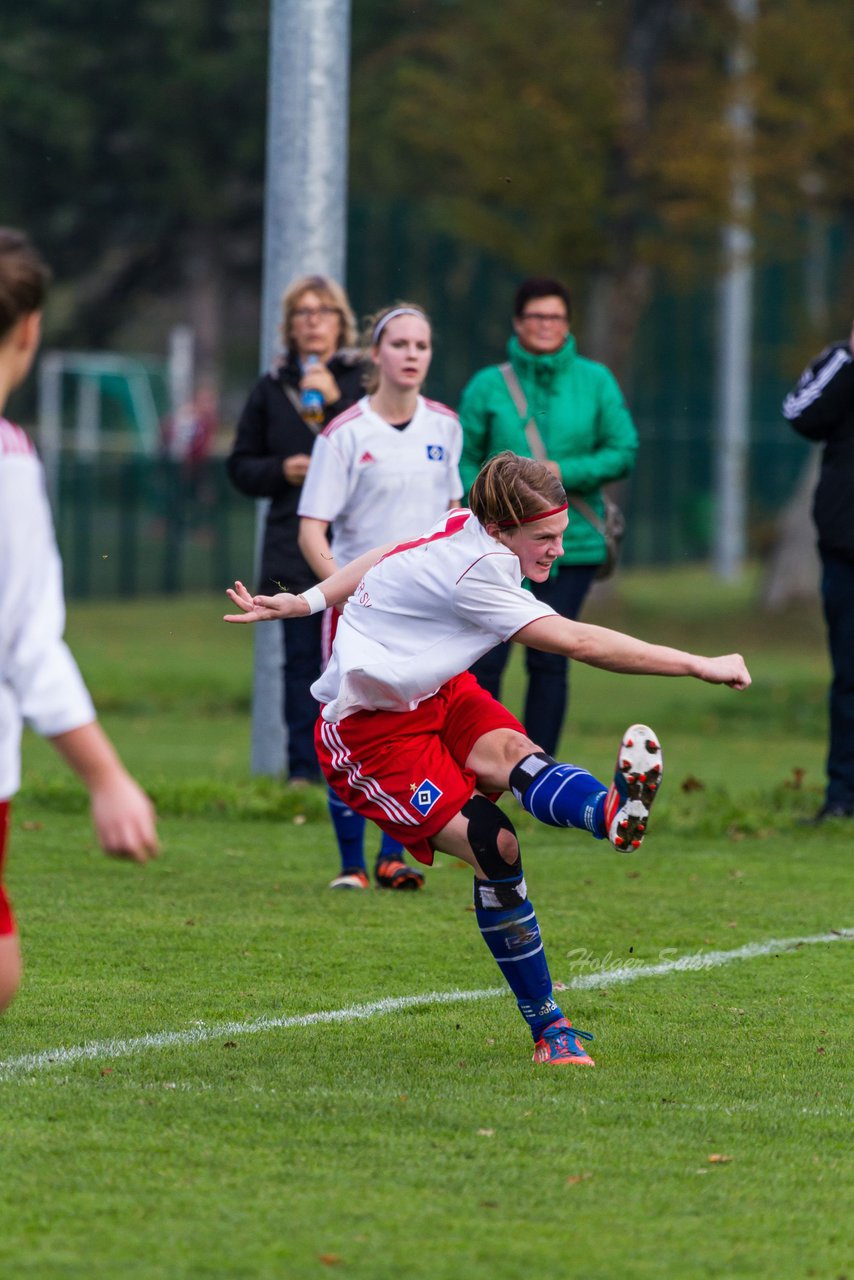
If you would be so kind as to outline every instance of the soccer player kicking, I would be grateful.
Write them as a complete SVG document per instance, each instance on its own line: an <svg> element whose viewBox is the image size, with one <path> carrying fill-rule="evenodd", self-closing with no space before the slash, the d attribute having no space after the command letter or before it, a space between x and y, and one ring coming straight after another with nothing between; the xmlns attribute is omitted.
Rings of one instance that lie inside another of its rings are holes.
<svg viewBox="0 0 854 1280"><path fill-rule="evenodd" d="M645 725L633 725L622 738L610 787L579 766L556 762L527 736L521 723L479 686L467 669L496 643L509 639L615 672L693 677L743 690L751 678L740 654L706 657L647 643L615 631L563 618L522 588L522 578L544 582L561 550L568 519L566 494L559 480L543 465L505 451L487 462L472 485L469 509L451 511L420 539L372 550L301 595L251 596L239 581L227 594L242 612L224 618L235 623L304 616L345 602L328 667L311 689L321 705L315 740L323 773L342 800L400 841L418 861L430 865L437 849L461 859L473 867L475 914L482 936L514 994L534 1039L534 1063L594 1066L581 1041L593 1036L572 1026L555 1001L536 915L526 890L516 829L494 800L508 789L529 813L548 825L583 829L625 851L639 847L662 776L662 752L656 735Z"/></svg>

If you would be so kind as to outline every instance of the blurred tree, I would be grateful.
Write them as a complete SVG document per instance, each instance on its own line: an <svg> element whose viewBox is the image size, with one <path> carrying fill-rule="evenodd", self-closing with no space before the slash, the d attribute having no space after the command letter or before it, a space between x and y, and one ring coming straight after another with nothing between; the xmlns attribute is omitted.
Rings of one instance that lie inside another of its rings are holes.
<svg viewBox="0 0 854 1280"><path fill-rule="evenodd" d="M26 5L6 6L2 17L0 65L0 163L3 173L2 220L28 227L53 264L60 282L74 281L71 289L58 288L51 314L54 340L104 344L127 312L149 294L187 287L203 376L211 376L222 322L223 275L248 255L257 262L263 177L267 5L236 0L144 0L122 7L105 0L30 0Z"/></svg>
<svg viewBox="0 0 854 1280"><path fill-rule="evenodd" d="M592 301L586 345L624 374L631 338L647 297L663 186L672 197L676 218L685 218L683 188L667 176L660 147L667 75L682 76L682 110L686 87L708 116L722 95L713 75L718 50L708 37L706 6L689 0L618 0L595 5L574 0L532 6L525 0L470 0L465 4L424 5L415 29L378 45L364 59L354 99L354 186L383 190L426 203L439 226L486 247L527 273L555 272L581 288Z"/></svg>
<svg viewBox="0 0 854 1280"><path fill-rule="evenodd" d="M565 276L580 299L585 347L626 375L629 350L657 268L673 276L712 272L729 191L724 63L731 36L731 8L717 0L448 0L353 0L351 187L355 193L382 201L405 200L427 211L434 226L498 256L522 273L549 271ZM257 287L262 229L268 0L142 0L121 7L104 0L31 0L25 5L6 5L0 18L1 220L28 227L55 265L60 283L51 306L52 340L105 344L124 317L158 294L188 290L204 366L215 360L227 292L240 275ZM849 71L854 9L849 0L778 0L760 5L756 44L754 177L759 246L770 253L792 246L794 216L806 207L851 216L854 205L854 84Z"/></svg>
<svg viewBox="0 0 854 1280"><path fill-rule="evenodd" d="M794 212L804 213L813 229L829 216L854 221L854 91L850 54L854 37L854 6L830 0L775 0L763 17L758 67L761 126L766 145L759 169L763 208L790 220ZM771 611L805 599L819 600L820 569L811 506L818 472L819 450L812 451L789 501L779 515L777 537L766 562L760 600ZM792 346L799 353L788 373L791 383L817 349L848 331L854 306L854 285L849 260L846 283L837 295L841 310L828 309L823 298L811 297L806 288L799 309L800 324Z"/></svg>
<svg viewBox="0 0 854 1280"><path fill-rule="evenodd" d="M716 273L720 228L729 217L731 140L726 114L729 85L724 69L736 22L731 7L714 0L559 0L544 6L521 0L451 0L406 4L407 24L393 0L371 0L384 37L360 48L354 85L353 186L358 192L381 191L429 208L434 224L487 248L526 273L548 270L565 276L586 300L585 346L623 374L656 266L673 279ZM755 148L745 157L757 192L754 215L760 252L797 252L796 219L814 193L836 213L854 207L854 88L846 58L854 31L854 7L846 0L779 0L759 7L752 89L756 105Z"/></svg>

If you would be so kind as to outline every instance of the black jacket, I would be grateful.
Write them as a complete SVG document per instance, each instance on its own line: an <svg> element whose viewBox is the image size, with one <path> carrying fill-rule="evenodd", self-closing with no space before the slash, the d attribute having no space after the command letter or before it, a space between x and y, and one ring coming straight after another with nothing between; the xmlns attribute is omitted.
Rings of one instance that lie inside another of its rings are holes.
<svg viewBox="0 0 854 1280"><path fill-rule="evenodd" d="M783 414L797 432L811 440L823 443L822 466L814 497L813 510L820 550L854 560L854 361L849 343L838 343L829 347L807 368L797 385L784 401Z"/></svg>
<svg viewBox="0 0 854 1280"><path fill-rule="evenodd" d="M284 587L292 591L300 591L315 583L316 577L300 553L297 543L299 520L296 512L302 488L285 480L282 466L284 459L295 454L312 452L315 434L303 421L294 401L299 395L300 368L295 356L289 356L275 373L263 375L254 386L240 416L232 449L226 461L228 474L234 486L249 497L271 499L264 534L258 591L271 595ZM364 368L359 351L340 351L327 364L340 389L341 399L324 408L325 424L355 403L364 393L362 382Z"/></svg>

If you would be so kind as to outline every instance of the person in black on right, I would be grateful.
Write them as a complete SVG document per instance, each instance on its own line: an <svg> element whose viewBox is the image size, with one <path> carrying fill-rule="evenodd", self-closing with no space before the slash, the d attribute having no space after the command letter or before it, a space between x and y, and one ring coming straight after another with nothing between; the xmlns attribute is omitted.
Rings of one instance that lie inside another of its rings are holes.
<svg viewBox="0 0 854 1280"><path fill-rule="evenodd" d="M812 362L783 403L783 414L795 430L808 439L823 444L820 478L814 495L813 516L818 532L818 547L822 563L822 596L833 674L829 698L830 738L827 762L827 785L823 806L810 822L819 824L830 818L854 818L854 327L848 339L829 346Z"/></svg>
<svg viewBox="0 0 854 1280"><path fill-rule="evenodd" d="M317 580L298 548L298 503L316 435L334 418L362 398L365 367L362 352L356 346L357 324L344 289L329 277L308 274L293 281L283 294L281 336L284 350L270 371L256 382L241 413L233 446L225 464L233 485L248 497L271 499L263 537L259 592L271 595L284 589L298 594ZM321 615L304 624L284 620L283 717L288 733L288 777L296 785L321 780L313 739L317 708L309 689L321 671Z"/></svg>

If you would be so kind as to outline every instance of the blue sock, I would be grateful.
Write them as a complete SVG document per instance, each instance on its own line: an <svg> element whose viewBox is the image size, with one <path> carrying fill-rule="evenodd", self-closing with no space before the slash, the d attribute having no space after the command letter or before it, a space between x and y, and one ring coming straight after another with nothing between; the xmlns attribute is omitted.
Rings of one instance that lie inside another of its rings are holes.
<svg viewBox="0 0 854 1280"><path fill-rule="evenodd" d="M498 881L474 881L475 914L483 938L515 996L520 1011L530 1028L536 1042L544 1029L563 1016L552 996L552 983L534 909L527 896L524 878L521 874L513 879ZM518 899L515 905L507 906L514 896Z"/></svg>
<svg viewBox="0 0 854 1280"><path fill-rule="evenodd" d="M545 753L538 752L526 757L515 766L510 775L510 786L515 797L529 813L547 825L585 829L600 840L607 835L604 813L607 788L586 770L574 765L556 762Z"/></svg>
<svg viewBox="0 0 854 1280"><path fill-rule="evenodd" d="M344 803L330 788L328 794L328 809L337 840L342 869L359 869L366 871L364 856L364 837L365 819Z"/></svg>
<svg viewBox="0 0 854 1280"><path fill-rule="evenodd" d="M381 841L378 856L378 860L385 860L389 859L400 860L404 850L404 846L385 832L381 832Z"/></svg>

